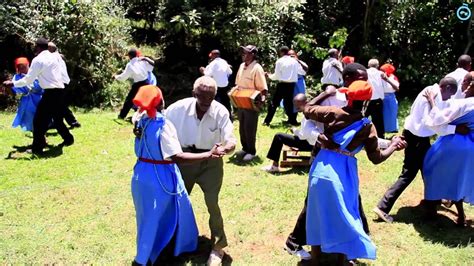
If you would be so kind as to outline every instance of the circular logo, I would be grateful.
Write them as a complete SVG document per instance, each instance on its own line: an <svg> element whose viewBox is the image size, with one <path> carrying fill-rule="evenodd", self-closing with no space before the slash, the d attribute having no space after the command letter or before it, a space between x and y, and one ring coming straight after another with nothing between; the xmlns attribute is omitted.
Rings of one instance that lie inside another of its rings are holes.
<svg viewBox="0 0 474 266"><path fill-rule="evenodd" d="M465 3L457 9L456 14L459 20L460 19L461 21L465 21L471 18L472 13L467 3Z"/></svg>

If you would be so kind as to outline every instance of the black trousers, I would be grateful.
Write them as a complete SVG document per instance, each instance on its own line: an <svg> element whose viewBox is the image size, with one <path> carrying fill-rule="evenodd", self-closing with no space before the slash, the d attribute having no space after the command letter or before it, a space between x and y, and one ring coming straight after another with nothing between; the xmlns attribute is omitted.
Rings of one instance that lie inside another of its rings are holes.
<svg viewBox="0 0 474 266"><path fill-rule="evenodd" d="M307 244L306 237L306 219L307 201L308 197L307 194L304 202L304 206L298 217L296 224L293 230L289 235L286 242L286 245L295 249L301 248L303 246ZM367 220L363 209L362 200L360 194L359 195L359 212L363 226L364 231L368 234L370 233ZM316 156L320 149L315 146L314 152L314 156Z"/></svg>
<svg viewBox="0 0 474 266"><path fill-rule="evenodd" d="M384 138L385 128L384 129L383 108L383 100L381 99L374 99L376 100L371 100L366 111L366 117L371 117L371 120L375 127L377 131L377 136L380 138Z"/></svg>
<svg viewBox="0 0 474 266"><path fill-rule="evenodd" d="M41 152L46 146L46 141L45 134L47 131L50 123L53 118L54 127L55 127L63 140L68 142L73 141L74 138L65 125L63 121L64 117L64 89L45 89L42 97L38 105L33 122L33 143L32 148L33 152Z"/></svg>
<svg viewBox="0 0 474 266"><path fill-rule="evenodd" d="M298 137L294 135L287 134L281 133L277 133L274 137L271 145L267 155L268 159L278 162L279 161L281 152L283 145L286 145L290 147L297 148L301 151L313 151L313 145L310 145L306 140L302 140Z"/></svg>
<svg viewBox="0 0 474 266"><path fill-rule="evenodd" d="M404 151L405 155L404 161L401 173L398 179L386 192L383 197L379 202L377 206L378 208L386 213L389 213L395 202L402 193L414 179L419 171L422 171L424 158L428 150L431 146L429 137L418 137L407 130L403 130L403 135L407 143L407 147Z"/></svg>
<svg viewBox="0 0 474 266"><path fill-rule="evenodd" d="M247 153L254 155L256 154L256 133L258 125L258 116L259 116L258 112L251 110L242 109L238 109L239 130L241 145L242 143L243 150Z"/></svg>
<svg viewBox="0 0 474 266"><path fill-rule="evenodd" d="M128 113L133 106L133 102L132 101L141 86L148 85L148 81L146 80L138 82L137 82L132 85L131 89L126 97L125 101L121 110L119 116L121 119L125 119Z"/></svg>
<svg viewBox="0 0 474 266"><path fill-rule="evenodd" d="M297 124L296 118L298 114L294 112L293 103L293 96L295 85L295 83L287 83L281 82L277 84L275 93L269 105L267 115L264 121L266 124L270 124L278 107L280 104L281 100L283 100L285 112L288 118L288 122L291 124Z"/></svg>
<svg viewBox="0 0 474 266"><path fill-rule="evenodd" d="M228 95L229 90L230 92L230 87L228 86L226 87L218 87L217 92L215 98L215 100L225 106L226 108L229 112L229 117L231 120L232 122L232 112L230 99Z"/></svg>

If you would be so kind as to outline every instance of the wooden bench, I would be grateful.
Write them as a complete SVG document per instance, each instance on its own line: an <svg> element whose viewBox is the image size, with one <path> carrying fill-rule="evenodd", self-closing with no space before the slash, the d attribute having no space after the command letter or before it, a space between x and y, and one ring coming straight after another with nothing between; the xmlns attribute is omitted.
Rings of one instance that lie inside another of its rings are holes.
<svg viewBox="0 0 474 266"><path fill-rule="evenodd" d="M307 151L300 151L297 149L289 147L285 145L282 150L283 152L283 159L280 163L280 167L300 167L309 166L310 164L311 156L311 152Z"/></svg>

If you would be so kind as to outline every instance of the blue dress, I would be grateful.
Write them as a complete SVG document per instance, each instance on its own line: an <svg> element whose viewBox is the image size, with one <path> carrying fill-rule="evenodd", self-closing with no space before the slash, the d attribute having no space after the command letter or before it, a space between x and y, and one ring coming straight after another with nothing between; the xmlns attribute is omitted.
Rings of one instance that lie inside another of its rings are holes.
<svg viewBox="0 0 474 266"><path fill-rule="evenodd" d="M20 87L13 87L12 90L15 94L20 94L22 95L19 101L17 113L13 121L12 126L14 128L19 126L24 131L33 131L33 122L37 107L41 99L43 93L43 89L39 85L38 79L30 86ZM23 78L26 74L15 74L13 78L15 81Z"/></svg>
<svg viewBox="0 0 474 266"><path fill-rule="evenodd" d="M298 79L295 85L294 91L293 94L293 98L298 94L303 93L301 94L305 94L306 85L305 80L305 76L303 75L298 75ZM284 107L284 101L283 99L280 103L280 105L283 109ZM299 111L295 108L297 107L293 107L293 112L296 113Z"/></svg>
<svg viewBox="0 0 474 266"><path fill-rule="evenodd" d="M194 251L197 247L198 231L192 207L179 170L176 164L154 164L137 160L131 183L132 194L136 212L137 230L137 254L134 260L141 264L145 264L150 260L153 264L166 246L175 236L174 257L182 253ZM135 140L135 152L138 158L144 158L154 160L163 160L160 145L160 134L166 120L159 112L156 118L144 118L139 121L139 127L143 129L142 137Z"/></svg>
<svg viewBox="0 0 474 266"><path fill-rule="evenodd" d="M385 133L389 133L398 132L398 101L397 101L395 93L385 93L383 103L383 114Z"/></svg>
<svg viewBox="0 0 474 266"><path fill-rule="evenodd" d="M423 173L425 185L425 199L430 200L434 200L445 199L457 201L461 200L474 206L474 124L474 111L473 111L455 120L450 124L455 125L467 123L471 130L468 135L454 134L448 135L438 138L428 151L425 157L424 162Z"/></svg>
<svg viewBox="0 0 474 266"><path fill-rule="evenodd" d="M307 244L320 246L323 253L343 253L350 259L362 258L375 259L376 255L376 249L369 237L364 231L360 216L358 199L359 191L359 181L357 167L357 159L331 150L321 149L311 166L309 177L307 220L306 228L307 234ZM339 144L341 150L345 150L357 132L370 122L366 117L333 134L333 141ZM355 154L361 150L362 146L351 152Z"/></svg>
<svg viewBox="0 0 474 266"><path fill-rule="evenodd" d="M148 72L148 76L147 80L148 84L153 85L157 86L155 85L157 85L157 81L156 76L152 73L154 72L149 71L151 72Z"/></svg>

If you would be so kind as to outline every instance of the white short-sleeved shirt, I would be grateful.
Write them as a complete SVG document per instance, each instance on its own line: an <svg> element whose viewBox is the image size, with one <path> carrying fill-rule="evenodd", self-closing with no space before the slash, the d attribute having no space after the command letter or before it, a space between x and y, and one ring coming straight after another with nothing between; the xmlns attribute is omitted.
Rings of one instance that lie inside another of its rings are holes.
<svg viewBox="0 0 474 266"><path fill-rule="evenodd" d="M165 123L162 129L160 137L160 143L162 155L163 159L168 160L173 156L177 154L182 153L182 149L178 139L176 129L170 120L165 120Z"/></svg>
<svg viewBox="0 0 474 266"><path fill-rule="evenodd" d="M329 84L338 85L342 82L342 73L337 70L332 64L334 64L334 63L338 65L342 68L342 64L335 58L330 58L326 59L323 63L322 71L323 75L321 79L321 83L325 84Z"/></svg>
<svg viewBox="0 0 474 266"><path fill-rule="evenodd" d="M165 115L168 120L172 122L176 129L177 136L182 148L189 148L193 147L197 149L208 150L212 149L216 143L220 143L223 145L230 143L237 143L236 139L233 133L233 126L229 118L229 113L225 107L216 101L212 101L211 105L208 111L206 112L201 120L197 119L196 106L196 99L191 97L180 100L169 106L166 110Z"/></svg>
<svg viewBox="0 0 474 266"><path fill-rule="evenodd" d="M396 92L393 88L388 81L383 80L384 93L392 93ZM387 78L395 84L395 85L399 86L399 82L392 76L391 76Z"/></svg>
<svg viewBox="0 0 474 266"><path fill-rule="evenodd" d="M275 72L269 76L270 79L275 80L282 82L292 83L296 83L298 79L298 75L305 75L306 73L299 62L294 58L288 55L285 55L278 59L275 65Z"/></svg>
<svg viewBox="0 0 474 266"><path fill-rule="evenodd" d="M212 62L207 65L204 71L204 75L211 77L215 80L218 87L227 87L228 85L228 78L232 73L232 71L227 61L219 57L218 57L211 61Z"/></svg>
<svg viewBox="0 0 474 266"><path fill-rule="evenodd" d="M372 92L372 96L371 100L382 99L384 99L384 81L381 76L383 72L373 67L367 69L368 78L368 82L369 82L373 89Z"/></svg>

